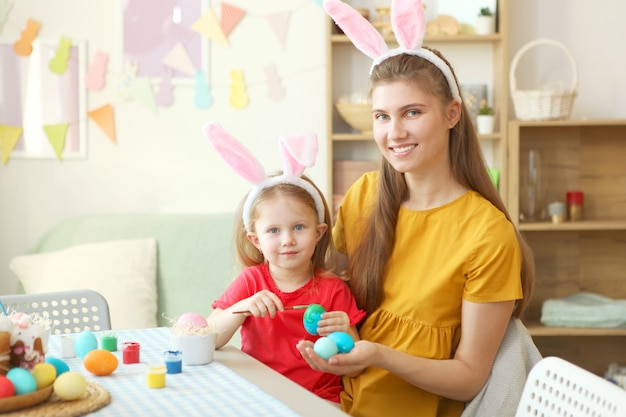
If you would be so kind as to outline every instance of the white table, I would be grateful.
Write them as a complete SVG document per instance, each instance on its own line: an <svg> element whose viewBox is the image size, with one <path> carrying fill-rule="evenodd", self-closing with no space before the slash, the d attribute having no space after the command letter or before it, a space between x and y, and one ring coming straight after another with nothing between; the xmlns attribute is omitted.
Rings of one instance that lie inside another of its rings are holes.
<svg viewBox="0 0 626 417"><path fill-rule="evenodd" d="M92 414L96 416L198 416L235 417L256 416L287 417L302 416L321 417L348 416L337 407L322 399L236 348L227 346L215 352L213 363L201 366L184 366L181 374L166 374L166 387L157 389L147 387L144 366L149 363L163 363L163 352L170 349L169 338L169 327L148 329L117 331L118 351L113 353L118 357L119 366L113 374L106 376L94 376L84 369L81 358L61 358L61 336L50 336L48 355L64 360L73 371L77 371L106 388L111 394L111 403ZM124 341L140 342L141 348L141 364L123 365L121 348ZM99 341L103 333L95 333Z"/></svg>

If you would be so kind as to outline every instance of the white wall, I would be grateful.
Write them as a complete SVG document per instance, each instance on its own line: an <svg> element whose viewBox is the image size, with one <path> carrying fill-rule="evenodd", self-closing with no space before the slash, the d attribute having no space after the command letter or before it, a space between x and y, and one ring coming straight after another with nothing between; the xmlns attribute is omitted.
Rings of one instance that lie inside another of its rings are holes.
<svg viewBox="0 0 626 417"><path fill-rule="evenodd" d="M80 161L35 160L13 159L0 168L0 294L13 292L17 281L7 266L11 258L27 251L45 231L63 219L79 214L127 212L231 212L248 189L245 182L228 169L200 133L201 126L209 120L216 120L248 146L269 170L280 169L276 139L283 134L311 129L318 134L320 146L317 166L306 171L324 190L328 181L326 155L325 37L326 20L322 8L313 0L231 0L227 2L248 12L229 37L230 48L211 41L210 73L214 103L208 110L199 110L192 103L192 87L176 87L174 107L159 110L156 115L136 102L118 103L117 92L122 65L119 44L119 15L121 0L15 0L0 39L15 42L29 17L42 22L38 37L57 40L62 36L87 41L89 62L97 49L110 53L106 91L88 94L88 110L113 101L118 142L114 145L94 123L84 118L88 125L88 158ZM229 105L229 69L244 69L250 101L248 108L236 110ZM280 45L265 17L271 12L292 10L285 50ZM275 64L288 94L281 102L269 99L263 66ZM219 19L221 2L212 0L211 8Z"/></svg>
<svg viewBox="0 0 626 417"><path fill-rule="evenodd" d="M121 212L219 212L232 210L247 188L243 181L229 171L200 135L199 127L208 120L217 120L249 146L268 167L278 168L275 140L280 134L310 128L318 133L321 145L317 166L308 172L324 189L327 182L326 139L325 20L321 8L312 0L228 0L231 4L248 11L249 15L230 35L231 48L212 45L210 69L216 103L207 110L198 110L191 103L191 88L177 87L175 105L154 115L135 102L120 104L115 110L118 144L112 144L92 122L88 127L88 158L80 161L30 160L12 160L5 166L0 166L0 293L13 291L17 282L7 267L11 258L28 250L45 231L61 220L78 214ZM626 29L620 20L626 13L626 3L612 0L598 0L591 5L584 0L510 0L510 57L526 42L539 37L549 37L564 43L576 58L579 72L578 96L575 100L572 117L626 118L626 80L622 75L626 60L622 43L626 36ZM13 8L1 33L0 39L16 40L29 16L42 21L39 37L56 39L64 35L87 41L89 58L97 49L110 52L110 68L122 68L116 42L119 0L13 0ZM566 60L555 52L553 61L532 62L537 72L530 77L518 76L519 87L540 85L550 76L569 81L571 72ZM235 110L228 105L228 69L243 67L249 84L250 106L244 110ZM293 9L286 51L276 45L275 39L262 16L271 11ZM262 66L274 62L282 75L288 95L282 102L275 102L266 98ZM112 76L106 91L88 94L88 108L105 104L117 89ZM211 8L219 14L219 1L212 0Z"/></svg>

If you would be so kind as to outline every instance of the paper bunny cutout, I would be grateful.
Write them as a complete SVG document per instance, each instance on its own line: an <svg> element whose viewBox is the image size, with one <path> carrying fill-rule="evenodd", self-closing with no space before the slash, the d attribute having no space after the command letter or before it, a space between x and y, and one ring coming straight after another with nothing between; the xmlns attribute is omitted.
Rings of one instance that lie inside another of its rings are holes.
<svg viewBox="0 0 626 417"><path fill-rule="evenodd" d="M453 97L461 102L459 89L453 74L448 64L431 51L421 47L426 32L426 28L421 0L391 0L391 22L394 33L399 46L394 49L389 49L384 39L377 29L355 9L339 0L324 0L323 6L325 10L359 50L374 60L370 69L370 74L376 65L386 59L403 53L418 56L427 60L437 67L446 77Z"/></svg>
<svg viewBox="0 0 626 417"><path fill-rule="evenodd" d="M250 212L252 204L260 192L265 188L280 184L293 184L306 190L311 196L315 203L319 223L325 223L325 206L318 190L309 182L301 178L306 167L313 167L318 151L317 137L313 132L307 132L279 137L279 149L283 167L283 175L268 178L262 164L251 154L249 150L215 122L209 122L202 128L203 132L213 147L230 168L251 184L252 188L244 204L242 216L245 228L250 232Z"/></svg>

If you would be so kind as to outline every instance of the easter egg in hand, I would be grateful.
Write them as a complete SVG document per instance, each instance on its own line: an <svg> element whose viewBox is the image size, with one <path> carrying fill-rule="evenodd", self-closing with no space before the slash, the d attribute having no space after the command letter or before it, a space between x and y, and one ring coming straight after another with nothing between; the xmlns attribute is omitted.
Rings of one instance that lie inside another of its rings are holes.
<svg viewBox="0 0 626 417"><path fill-rule="evenodd" d="M177 327L181 328L190 329L203 328L208 326L207 322L205 318L201 315L197 313L190 312L182 314L178 319L177 322Z"/></svg>
<svg viewBox="0 0 626 417"><path fill-rule="evenodd" d="M347 353L351 351L355 344L353 339L348 333L344 332L334 332L326 336L337 344L338 353Z"/></svg>
<svg viewBox="0 0 626 417"><path fill-rule="evenodd" d="M321 315L325 313L326 311L324 307L318 304L310 304L306 309L303 318L303 324L305 329L309 334L316 335L318 334L317 329L318 323L321 319Z"/></svg>
<svg viewBox="0 0 626 417"><path fill-rule="evenodd" d="M314 351L321 357L326 360L327 360L332 356L338 353L338 349L336 343L328 337L320 337L314 344Z"/></svg>

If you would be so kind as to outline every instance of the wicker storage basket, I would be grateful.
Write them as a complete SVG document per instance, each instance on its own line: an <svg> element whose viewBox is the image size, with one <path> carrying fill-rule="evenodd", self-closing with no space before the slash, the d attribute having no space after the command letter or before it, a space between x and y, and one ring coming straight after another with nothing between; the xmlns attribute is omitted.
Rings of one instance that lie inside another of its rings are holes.
<svg viewBox="0 0 626 417"><path fill-rule="evenodd" d="M511 64L509 77L511 94L517 119L522 120L550 120L567 119L570 115L576 93L578 82L578 76L577 67L574 58L566 47L562 44L556 41L548 39L536 39L523 46L515 55ZM571 90L542 89L528 90L518 90L515 74L519 60L528 50L540 44L545 44L558 47L565 52L573 68L573 80Z"/></svg>

